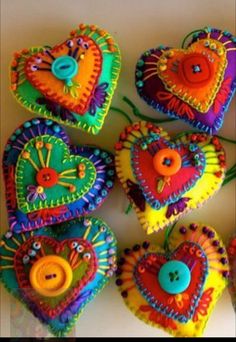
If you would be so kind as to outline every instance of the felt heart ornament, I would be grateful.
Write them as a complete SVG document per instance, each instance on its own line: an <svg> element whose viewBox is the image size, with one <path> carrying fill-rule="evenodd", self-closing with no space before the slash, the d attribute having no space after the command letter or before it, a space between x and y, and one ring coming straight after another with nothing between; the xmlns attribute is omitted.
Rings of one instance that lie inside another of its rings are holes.
<svg viewBox="0 0 236 342"><path fill-rule="evenodd" d="M13 94L20 103L29 110L45 117L70 126L82 129L93 134L97 134L102 127L105 118L108 112L114 91L116 87L120 69L120 54L119 49L110 34L94 25L86 25L82 24L75 30L71 31L69 38L52 48L48 47L37 47L28 49L24 49L14 54L14 58L11 64L11 87Z"/></svg>
<svg viewBox="0 0 236 342"><path fill-rule="evenodd" d="M214 134L221 128L224 118L224 114L227 110L235 92L236 86L236 39L228 32L216 29L206 28L194 34L192 40L187 48L177 49L164 46L149 50L144 53L137 62L136 71L136 85L139 95L151 106L158 111L166 114L172 118L182 119L197 128L210 134Z"/></svg>
<svg viewBox="0 0 236 342"><path fill-rule="evenodd" d="M179 217L200 206L214 194L220 187L224 178L225 170L225 154L218 138L210 136L205 133L189 132L184 132L171 139L163 129L151 123L142 121L126 127L124 131L120 134L119 142L115 145L116 153L115 160L117 175L132 205L135 209L140 223L146 232L150 234L163 228L176 221Z"/></svg>
<svg viewBox="0 0 236 342"><path fill-rule="evenodd" d="M235 236L230 239L227 250L229 258L230 271L229 282L229 291L231 295L233 307L236 312L236 238Z"/></svg>
<svg viewBox="0 0 236 342"><path fill-rule="evenodd" d="M174 229L165 241L164 247L155 244L151 245L146 241L141 245L136 245L132 248L127 248L118 262L117 277L116 283L127 306L141 320L155 327L160 327L170 334L179 337L192 337L201 336L212 311L227 284L229 273L228 260L226 250L220 238L212 227L201 224L192 223L187 226L182 226L178 229Z"/></svg>
<svg viewBox="0 0 236 342"><path fill-rule="evenodd" d="M101 220L89 217L77 219L51 227L44 227L35 231L18 234L8 231L2 238L0 242L0 279L9 292L22 302L42 323L46 324L51 332L57 336L64 336L70 331L86 306L106 285L116 269L116 239L110 228Z"/></svg>
<svg viewBox="0 0 236 342"><path fill-rule="evenodd" d="M6 200L10 229L16 232L21 232L54 224L87 214L101 205L113 187L115 174L113 157L111 153L92 146L71 146L68 137L63 128L51 120L40 119L36 118L26 122L11 135L6 145L3 157L3 167L6 191Z"/></svg>

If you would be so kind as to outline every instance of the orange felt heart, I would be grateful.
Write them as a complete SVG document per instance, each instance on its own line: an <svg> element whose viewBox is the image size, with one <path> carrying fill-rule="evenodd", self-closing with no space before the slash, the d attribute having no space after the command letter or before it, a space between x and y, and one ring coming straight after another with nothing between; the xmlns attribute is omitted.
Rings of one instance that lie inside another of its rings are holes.
<svg viewBox="0 0 236 342"><path fill-rule="evenodd" d="M220 43L207 39L203 39L194 43L186 50L174 49L165 51L164 50L157 63L157 73L164 85L166 89L170 91L182 100L186 102L196 109L203 113L207 112L212 104L219 89L222 83L225 69L227 65L226 50ZM209 47L213 44L214 49L210 50ZM214 52L218 50L218 54Z"/></svg>
<svg viewBox="0 0 236 342"><path fill-rule="evenodd" d="M25 65L25 70L26 76L30 83L47 98L69 110L80 115L84 115L88 109L91 97L95 90L102 66L102 54L98 45L91 38L84 36L77 36L55 47L33 55L28 58Z"/></svg>

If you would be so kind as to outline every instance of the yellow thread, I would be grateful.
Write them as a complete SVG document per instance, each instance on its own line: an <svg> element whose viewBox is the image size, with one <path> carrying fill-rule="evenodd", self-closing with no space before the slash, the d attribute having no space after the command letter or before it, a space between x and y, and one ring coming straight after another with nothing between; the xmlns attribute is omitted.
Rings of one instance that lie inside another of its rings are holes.
<svg viewBox="0 0 236 342"><path fill-rule="evenodd" d="M84 239L88 239L87 238L90 232L91 228L91 226L89 226L86 230L83 237Z"/></svg>
<svg viewBox="0 0 236 342"><path fill-rule="evenodd" d="M78 177L74 176L67 176L65 175L66 176L61 175L63 176L59 175L59 178L71 179L75 179Z"/></svg>
<svg viewBox="0 0 236 342"><path fill-rule="evenodd" d="M145 62L145 65L153 65L157 66L158 62Z"/></svg>
<svg viewBox="0 0 236 342"><path fill-rule="evenodd" d="M48 150L46 160L46 167L48 167L49 166L51 154L51 150L49 148Z"/></svg>
<svg viewBox="0 0 236 342"><path fill-rule="evenodd" d="M39 171L39 168L38 167L30 157L27 159L36 170L37 171Z"/></svg>
<svg viewBox="0 0 236 342"><path fill-rule="evenodd" d="M219 40L222 38L223 34L221 33L219 37L216 39Z"/></svg>
<svg viewBox="0 0 236 342"><path fill-rule="evenodd" d="M100 251L99 255L103 255L107 254L107 251L106 250L101 252Z"/></svg>
<svg viewBox="0 0 236 342"><path fill-rule="evenodd" d="M0 270L9 269L13 269L14 268L13 265L6 265L4 266L0 266Z"/></svg>
<svg viewBox="0 0 236 342"><path fill-rule="evenodd" d="M58 182L57 184L61 185L65 187L68 187L69 188L73 186L73 184L59 181Z"/></svg>
<svg viewBox="0 0 236 342"><path fill-rule="evenodd" d="M0 256L0 259L5 260L10 260L11 261L15 259L13 257L5 256Z"/></svg>
<svg viewBox="0 0 236 342"><path fill-rule="evenodd" d="M21 244L20 243L16 238L12 237L12 239L15 243L16 245L20 246Z"/></svg>
<svg viewBox="0 0 236 342"><path fill-rule="evenodd" d="M103 258L105 259L100 259L99 262L107 262L107 258Z"/></svg>
<svg viewBox="0 0 236 342"><path fill-rule="evenodd" d="M111 268L108 266L99 266L99 269L104 269L105 270Z"/></svg>
<svg viewBox="0 0 236 342"><path fill-rule="evenodd" d="M10 247L9 247L5 242L3 246L6 250L10 251L14 253L16 252L16 249L14 249Z"/></svg>
<svg viewBox="0 0 236 342"><path fill-rule="evenodd" d="M61 176L65 175L69 173L76 172L76 169L69 169L67 170L66 170L60 173L59 176Z"/></svg>
<svg viewBox="0 0 236 342"><path fill-rule="evenodd" d="M30 236L32 237L34 235L33 231L30 231Z"/></svg>
<svg viewBox="0 0 236 342"><path fill-rule="evenodd" d="M158 73L156 72L151 74L150 74L146 76L143 80L144 81L145 81L154 76L158 75Z"/></svg>
<svg viewBox="0 0 236 342"><path fill-rule="evenodd" d="M149 71L157 71L157 67L155 68L149 68L144 71L144 73L148 72Z"/></svg>
<svg viewBox="0 0 236 342"><path fill-rule="evenodd" d="M231 49L227 49L227 51L235 51L236 49L236 48L229 48Z"/></svg>
<svg viewBox="0 0 236 342"><path fill-rule="evenodd" d="M93 245L92 243L93 247L97 247L102 245L105 244L105 241L100 241L94 244Z"/></svg>
<svg viewBox="0 0 236 342"><path fill-rule="evenodd" d="M94 242L100 234L102 232L98 231L94 237L93 236L92 242Z"/></svg>
<svg viewBox="0 0 236 342"><path fill-rule="evenodd" d="M24 242L26 241L25 235L23 234L21 234L21 236Z"/></svg>
<svg viewBox="0 0 236 342"><path fill-rule="evenodd" d="M98 269L97 272L103 275L107 274L103 271Z"/></svg>

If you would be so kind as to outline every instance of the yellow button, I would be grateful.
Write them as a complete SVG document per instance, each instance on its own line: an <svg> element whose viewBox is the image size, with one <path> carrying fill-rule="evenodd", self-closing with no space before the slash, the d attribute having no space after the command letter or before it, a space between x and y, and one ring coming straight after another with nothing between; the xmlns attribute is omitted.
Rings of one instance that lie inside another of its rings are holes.
<svg viewBox="0 0 236 342"><path fill-rule="evenodd" d="M73 274L72 269L69 263L64 259L58 256L52 255L48 255L37 260L33 265L30 271L30 282L33 289L41 295L47 297L55 297L60 295L69 289L73 278Z"/></svg>

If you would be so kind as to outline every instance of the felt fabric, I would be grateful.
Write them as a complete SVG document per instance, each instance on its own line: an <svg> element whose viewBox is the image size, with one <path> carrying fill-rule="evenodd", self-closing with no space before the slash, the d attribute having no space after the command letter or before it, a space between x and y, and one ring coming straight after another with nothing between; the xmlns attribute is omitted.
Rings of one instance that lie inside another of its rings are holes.
<svg viewBox="0 0 236 342"><path fill-rule="evenodd" d="M236 39L228 32L217 29L206 28L194 34L192 40L186 49L179 49L162 46L146 51L140 58L137 63L136 70L136 84L137 90L142 99L155 109L164 113L171 117L183 120L189 123L195 127L210 134L214 134L221 128L224 118L224 114L228 108L235 92L236 86L236 67L235 63L236 53Z"/></svg>
<svg viewBox="0 0 236 342"><path fill-rule="evenodd" d="M111 153L92 146L71 146L68 137L63 128L51 120L37 118L26 122L14 131L6 145L3 157L3 168L6 192L6 200L10 230L17 232L22 232L65 221L91 212L101 205L113 187L115 174L113 157Z"/></svg>
<svg viewBox="0 0 236 342"><path fill-rule="evenodd" d="M233 306L235 311L236 311L236 236L235 236L230 239L227 250L229 259L230 269L229 286L229 290L231 297Z"/></svg>
<svg viewBox="0 0 236 342"><path fill-rule="evenodd" d="M200 206L212 196L220 187L224 178L225 172L225 153L221 144L218 138L210 136L205 133L193 132L184 132L171 139L163 128L147 122L142 121L126 127L124 131L120 134L120 138L115 147L116 151L115 162L117 175L129 199L137 214L140 223L145 231L149 234L156 232L175 222L183 215ZM180 168L175 169L179 162L175 164L178 159L180 159Z"/></svg>
<svg viewBox="0 0 236 342"><path fill-rule="evenodd" d="M36 47L28 49L24 49L14 54L14 58L11 64L11 89L13 94L17 101L29 110L45 117L67 125L81 129L93 134L97 134L101 129L109 109L113 94L116 87L121 65L119 47L114 41L110 34L94 25L86 25L82 24L75 30L71 31L69 38L65 41L52 48L46 47Z"/></svg>
<svg viewBox="0 0 236 342"><path fill-rule="evenodd" d="M65 336L72 328L89 302L93 300L108 282L116 269L116 239L110 228L100 219L88 217L77 219L51 227L44 227L35 231L16 234L9 231L0 239L0 279L8 291L20 301L56 336ZM70 282L65 285L69 278Z"/></svg>
<svg viewBox="0 0 236 342"><path fill-rule="evenodd" d="M146 241L142 244L137 244L130 248L126 248L118 262L117 277L116 283L127 307L141 320L154 327L161 328L171 335L178 337L196 337L202 335L209 318L228 281L229 271L228 259L225 247L221 239L213 228L202 224L193 223L188 225L175 228L163 245L151 244ZM169 273L165 273L164 278L159 275L169 266ZM186 284L186 274L190 275L190 282ZM186 268L185 272L180 271L179 264Z"/></svg>

